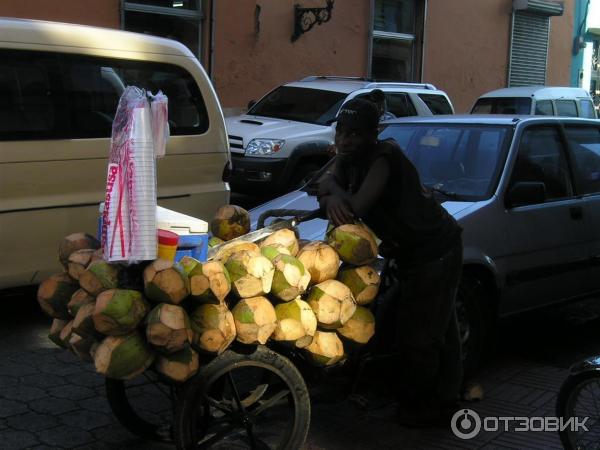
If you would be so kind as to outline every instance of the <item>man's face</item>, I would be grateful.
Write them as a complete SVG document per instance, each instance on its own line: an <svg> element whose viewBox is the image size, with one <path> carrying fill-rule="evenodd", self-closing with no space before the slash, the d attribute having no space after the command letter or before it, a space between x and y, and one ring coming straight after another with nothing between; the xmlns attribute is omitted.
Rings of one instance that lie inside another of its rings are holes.
<svg viewBox="0 0 600 450"><path fill-rule="evenodd" d="M349 126L339 122L336 128L335 141L338 153L351 159L359 157L368 147L374 140L374 136L375 132L367 130L363 128L358 128Z"/></svg>

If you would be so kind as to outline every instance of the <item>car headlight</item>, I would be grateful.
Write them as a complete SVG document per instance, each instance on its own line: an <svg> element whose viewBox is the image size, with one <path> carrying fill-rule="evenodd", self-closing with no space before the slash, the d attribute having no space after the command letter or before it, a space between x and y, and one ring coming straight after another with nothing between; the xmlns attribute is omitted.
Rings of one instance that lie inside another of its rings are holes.
<svg viewBox="0 0 600 450"><path fill-rule="evenodd" d="M285 142L284 140L272 139L252 139L248 144L245 151L247 155L256 155L263 156L272 154L278 152L283 146Z"/></svg>

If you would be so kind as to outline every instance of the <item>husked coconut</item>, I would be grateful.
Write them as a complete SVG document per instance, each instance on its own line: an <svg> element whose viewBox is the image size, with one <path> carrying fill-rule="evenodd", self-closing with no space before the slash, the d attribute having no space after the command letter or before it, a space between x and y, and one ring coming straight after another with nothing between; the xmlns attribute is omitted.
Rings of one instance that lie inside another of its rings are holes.
<svg viewBox="0 0 600 450"><path fill-rule="evenodd" d="M281 246L285 248L289 251L291 256L295 256L298 252L299 248L298 240L293 230L287 229L281 229L276 231L267 237L261 242L260 246L261 248L269 246Z"/></svg>
<svg viewBox="0 0 600 450"><path fill-rule="evenodd" d="M60 335L62 331L69 322L70 321L58 319L53 319L49 333L48 338L59 347L66 348L65 343L60 339Z"/></svg>
<svg viewBox="0 0 600 450"><path fill-rule="evenodd" d="M374 235L365 227L361 225L347 224L335 228L328 233L327 237L327 241L338 253L343 262L356 266L371 264L377 256L378 250Z"/></svg>
<svg viewBox="0 0 600 450"><path fill-rule="evenodd" d="M157 355L154 366L157 372L158 372L172 381L178 383L183 383L197 373L199 366L199 358L197 353L187 344L182 350L171 354L163 355Z"/></svg>
<svg viewBox="0 0 600 450"><path fill-rule="evenodd" d="M224 244L218 250L213 258L213 261L219 261L225 264L231 256L235 253L243 251L248 251L254 253L260 253L260 249L257 244L252 242L238 241L233 242Z"/></svg>
<svg viewBox="0 0 600 450"><path fill-rule="evenodd" d="M297 256L311 276L311 284L317 284L330 279L335 279L338 273L340 263L340 259L336 251L329 245L320 241L314 241L303 246Z"/></svg>
<svg viewBox="0 0 600 450"><path fill-rule="evenodd" d="M192 341L192 331L189 317L183 308L179 306L166 303L162 303L153 308L148 315L146 319L146 336L148 341L155 348L163 353L174 353L181 350Z"/></svg>
<svg viewBox="0 0 600 450"><path fill-rule="evenodd" d="M90 249L81 249L71 253L68 259L68 273L73 279L78 280L80 275L88 266L92 260L101 259L101 258L98 254L98 250Z"/></svg>
<svg viewBox="0 0 600 450"><path fill-rule="evenodd" d="M215 303L222 303L231 290L231 282L229 274L224 265L218 261L211 261L204 263L190 257L184 256L179 263L188 278L192 297L202 302Z"/></svg>
<svg viewBox="0 0 600 450"><path fill-rule="evenodd" d="M369 309L359 306L351 318L341 327L336 330L343 337L353 342L360 344L366 344L372 337L375 333L375 318Z"/></svg>
<svg viewBox="0 0 600 450"><path fill-rule="evenodd" d="M191 316L193 336L192 342L194 347L205 352L219 354L226 350L235 338L236 334L236 328L234 319L232 313L224 304L220 305L214 304L204 304L195 309Z"/></svg>
<svg viewBox="0 0 600 450"><path fill-rule="evenodd" d="M114 289L118 287L120 273L122 269L119 265L109 263L101 259L97 259L90 262L86 269L79 274L79 282L81 287L91 294L95 296L108 289Z"/></svg>
<svg viewBox="0 0 600 450"><path fill-rule="evenodd" d="M309 362L317 366L329 366L338 362L344 358L344 349L343 344L335 332L320 331L316 331L311 343L303 350Z"/></svg>
<svg viewBox="0 0 600 450"><path fill-rule="evenodd" d="M275 269L271 261L257 252L243 251L233 253L225 264L231 279L233 292L240 298L249 298L264 295L270 292L273 280Z"/></svg>
<svg viewBox="0 0 600 450"><path fill-rule="evenodd" d="M78 288L76 282L65 273L59 273L51 276L42 282L39 287L37 293L37 300L42 310L48 315L53 318L67 320L71 317L68 311L68 304L72 296Z"/></svg>
<svg viewBox="0 0 600 450"><path fill-rule="evenodd" d="M275 311L277 319L276 329L271 337L275 340L290 343L299 348L303 348L310 344L316 331L317 325L317 321L314 313L309 305L298 297L290 302L282 303L275 306Z"/></svg>
<svg viewBox="0 0 600 450"><path fill-rule="evenodd" d="M347 322L354 313L357 305L353 296L349 288L337 280L328 280L313 286L310 292L307 301L315 313L318 323L322 328L331 329L339 328Z"/></svg>
<svg viewBox="0 0 600 450"><path fill-rule="evenodd" d="M266 297L259 296L240 300L232 310L233 315L237 332L237 340L245 344L265 344L276 328L276 315L274 307Z"/></svg>
<svg viewBox="0 0 600 450"><path fill-rule="evenodd" d="M144 283L144 294L151 300L158 303L163 302L178 305L189 295L189 282L187 277L179 267L174 265L172 261L161 259L157 259L145 268L143 273Z"/></svg>
<svg viewBox="0 0 600 450"><path fill-rule="evenodd" d="M95 302L95 297L93 296L83 289L79 289L73 293L67 305L68 312L71 316L75 317L80 307L86 304Z"/></svg>
<svg viewBox="0 0 600 450"><path fill-rule="evenodd" d="M368 266L362 266L358 267L353 267L343 268L339 273L337 279L350 288L358 305L365 305L371 303L376 297L379 289L380 281L380 277L372 267Z"/></svg>
<svg viewBox="0 0 600 450"><path fill-rule="evenodd" d="M59 244L58 253L60 262L66 269L68 266L68 260L70 255L77 250L86 249L100 249L101 246L99 241L94 237L86 233L80 232L71 234L62 239Z"/></svg>
<svg viewBox="0 0 600 450"><path fill-rule="evenodd" d="M218 209L210 225L212 235L217 237L225 241L247 234L250 230L250 217L248 211L241 207L234 205L225 205Z"/></svg>
<svg viewBox="0 0 600 450"><path fill-rule="evenodd" d="M140 292L134 290L116 289L112 289L107 291L102 292L97 298L93 315L93 320L96 330L100 333L106 335L123 335L131 333L142 321L150 309L147 303Z"/></svg>
<svg viewBox="0 0 600 450"><path fill-rule="evenodd" d="M108 336L96 346L92 350L96 371L108 378L124 380L130 379L144 372L154 361L155 355L149 346L139 333L136 331L130 334L122 336Z"/></svg>
<svg viewBox="0 0 600 450"><path fill-rule="evenodd" d="M271 290L271 294L281 301L289 301L294 299L305 292L310 281L310 275L305 269L302 263L295 257L282 253L275 247L266 246L262 248L262 254L271 261L275 269Z"/></svg>

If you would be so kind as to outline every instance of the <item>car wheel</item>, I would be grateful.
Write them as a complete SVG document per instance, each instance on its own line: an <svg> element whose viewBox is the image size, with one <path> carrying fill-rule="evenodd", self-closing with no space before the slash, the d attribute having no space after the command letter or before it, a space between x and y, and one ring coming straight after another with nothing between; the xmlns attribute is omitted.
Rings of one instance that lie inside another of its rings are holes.
<svg viewBox="0 0 600 450"><path fill-rule="evenodd" d="M476 277L469 275L463 275L459 287L456 300L456 307L463 354L463 364L465 376L473 373L480 365L493 335L494 322L495 322L488 291L482 281Z"/></svg>

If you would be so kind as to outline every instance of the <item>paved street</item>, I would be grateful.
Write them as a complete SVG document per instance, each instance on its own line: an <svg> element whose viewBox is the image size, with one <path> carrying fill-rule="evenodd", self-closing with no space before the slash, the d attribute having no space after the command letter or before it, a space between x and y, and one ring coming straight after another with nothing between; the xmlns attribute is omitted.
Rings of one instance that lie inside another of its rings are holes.
<svg viewBox="0 0 600 450"><path fill-rule="evenodd" d="M143 442L124 429L113 417L104 394L104 379L95 373L92 364L80 362L74 355L55 347L46 337L49 320L40 314L36 305L21 295L5 295L0 299L4 305L0 331L0 449L36 448L141 449L167 449L169 445ZM597 313L600 309L593 303L583 307L555 308L502 323L500 349L476 379L484 385L486 398L482 402L464 404L483 415L520 416L553 416L556 392L567 372L566 368L577 359L600 351L600 339L597 332L599 320L582 323L581 317ZM368 404L348 400L336 394L340 390L326 385L314 393L312 425L306 449L369 449L425 448L438 449L471 448L499 449L504 448L534 448L545 449L560 448L557 436L551 433L483 433L468 442L454 438L449 429L407 429L394 424L394 406L381 388L367 378L361 390L368 400ZM157 411L156 398L147 393L149 414Z"/></svg>

